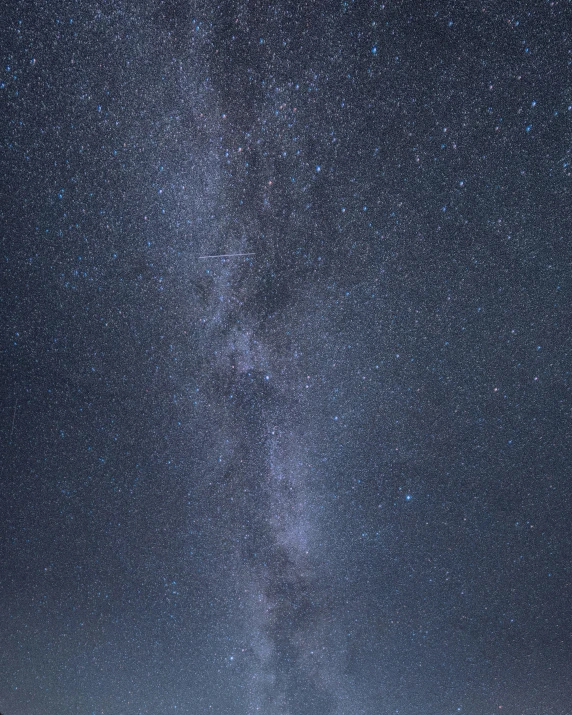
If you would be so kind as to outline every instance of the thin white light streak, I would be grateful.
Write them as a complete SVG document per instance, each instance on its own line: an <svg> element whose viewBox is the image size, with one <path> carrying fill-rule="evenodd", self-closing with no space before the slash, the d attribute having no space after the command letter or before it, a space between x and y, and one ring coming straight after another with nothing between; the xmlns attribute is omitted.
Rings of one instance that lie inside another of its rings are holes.
<svg viewBox="0 0 572 715"><path fill-rule="evenodd" d="M246 256L257 255L254 253L234 253L232 254L224 254L210 255L200 256L197 258L201 259L225 257L235 257Z"/></svg>

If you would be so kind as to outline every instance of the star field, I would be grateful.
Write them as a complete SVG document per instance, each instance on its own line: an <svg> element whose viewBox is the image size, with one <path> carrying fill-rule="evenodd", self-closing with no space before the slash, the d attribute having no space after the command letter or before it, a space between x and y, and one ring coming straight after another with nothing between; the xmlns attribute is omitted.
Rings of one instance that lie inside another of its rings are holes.
<svg viewBox="0 0 572 715"><path fill-rule="evenodd" d="M0 710L3 714L180 715L569 715L572 701L570 411L570 239L572 8L569 2L279 2L75 2L11 4L4 16L0 94L3 100L2 335L0 610Z"/></svg>

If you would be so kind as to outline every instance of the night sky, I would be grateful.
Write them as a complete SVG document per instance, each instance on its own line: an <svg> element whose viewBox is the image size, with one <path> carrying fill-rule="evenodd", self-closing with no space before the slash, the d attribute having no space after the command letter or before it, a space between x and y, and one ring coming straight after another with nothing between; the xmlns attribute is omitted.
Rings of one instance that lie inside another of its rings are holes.
<svg viewBox="0 0 572 715"><path fill-rule="evenodd" d="M5 715L568 715L572 712L572 480L571 365L572 283L572 2L488 0L342 1L40 0L3 3L0 90L2 122L0 234L2 239L0 456L0 711Z"/></svg>

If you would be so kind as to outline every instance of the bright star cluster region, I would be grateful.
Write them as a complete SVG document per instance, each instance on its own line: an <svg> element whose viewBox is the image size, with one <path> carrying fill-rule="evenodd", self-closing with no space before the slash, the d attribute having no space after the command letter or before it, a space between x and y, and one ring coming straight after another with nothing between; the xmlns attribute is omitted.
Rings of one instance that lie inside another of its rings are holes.
<svg viewBox="0 0 572 715"><path fill-rule="evenodd" d="M0 711L4 714L187 715L570 715L572 699L572 517L570 393L572 50L570 1L499 2L336 0L326 2L181 0L50 2L8 2L3 15L0 91L3 111L1 480L0 485Z"/></svg>

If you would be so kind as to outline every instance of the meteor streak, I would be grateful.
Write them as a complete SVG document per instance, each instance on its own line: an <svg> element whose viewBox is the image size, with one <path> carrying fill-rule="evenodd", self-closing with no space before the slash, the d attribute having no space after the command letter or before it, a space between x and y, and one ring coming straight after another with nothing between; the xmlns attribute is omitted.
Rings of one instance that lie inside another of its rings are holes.
<svg viewBox="0 0 572 715"><path fill-rule="evenodd" d="M202 259L212 258L225 257L235 257L244 256L257 255L254 253L235 253L231 254L222 254L210 255L200 256L197 258Z"/></svg>

